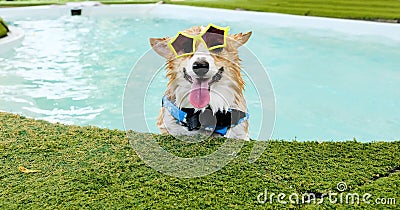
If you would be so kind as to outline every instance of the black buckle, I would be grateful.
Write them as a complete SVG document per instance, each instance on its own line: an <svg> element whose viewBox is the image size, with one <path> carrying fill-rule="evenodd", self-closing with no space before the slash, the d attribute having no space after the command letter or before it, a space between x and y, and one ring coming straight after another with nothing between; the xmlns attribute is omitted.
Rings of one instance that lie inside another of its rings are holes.
<svg viewBox="0 0 400 210"><path fill-rule="evenodd" d="M191 131L195 129L199 129L200 128L199 115L194 115L190 117L187 117L186 120L186 124L188 128L188 131Z"/></svg>

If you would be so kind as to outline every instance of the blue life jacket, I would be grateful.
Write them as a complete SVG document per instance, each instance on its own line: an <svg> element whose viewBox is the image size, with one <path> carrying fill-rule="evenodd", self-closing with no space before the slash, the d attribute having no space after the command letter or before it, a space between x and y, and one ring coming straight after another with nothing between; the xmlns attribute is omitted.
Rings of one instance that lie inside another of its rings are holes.
<svg viewBox="0 0 400 210"><path fill-rule="evenodd" d="M193 108L184 108L180 109L172 102L168 99L166 95L162 99L162 106L168 110L171 115L175 118L178 123L188 128L189 131L200 129L201 125L199 118L201 111L197 111ZM241 123L249 118L249 114L239 110L235 109L230 109L225 112L219 111L215 113L215 117L217 121L215 125L211 125L211 127L206 127L209 129L213 129L213 132L219 134L223 136L226 134L228 129L237 125ZM211 107L205 108L211 110Z"/></svg>

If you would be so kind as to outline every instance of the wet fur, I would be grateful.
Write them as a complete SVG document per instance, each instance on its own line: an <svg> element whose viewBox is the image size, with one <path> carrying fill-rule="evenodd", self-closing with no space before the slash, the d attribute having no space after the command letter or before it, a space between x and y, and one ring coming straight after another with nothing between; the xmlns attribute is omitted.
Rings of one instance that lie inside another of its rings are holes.
<svg viewBox="0 0 400 210"><path fill-rule="evenodd" d="M247 113L246 102L243 93L245 85L241 72L240 61L238 54L238 48L246 42L251 35L251 32L243 34L241 33L227 36L227 46L218 54L211 54L213 60L216 68L224 67L224 71L221 80L210 85L210 106L214 113L220 110L225 112L228 108L237 109ZM183 69L193 56L187 56L176 58L172 52L167 46L170 37L165 38L151 38L150 42L153 49L167 60L166 75L169 80L165 94L168 96L170 101L174 101L178 107L193 107L188 99L188 92L192 86L184 77ZM176 121L163 106L158 117L157 125L160 129L162 133L169 133L175 135L190 135L199 134L200 130L189 131L184 127L176 123ZM247 120L229 129L226 135L227 138L248 139L248 122ZM197 26L183 31L188 34L195 35L200 33L204 27Z"/></svg>

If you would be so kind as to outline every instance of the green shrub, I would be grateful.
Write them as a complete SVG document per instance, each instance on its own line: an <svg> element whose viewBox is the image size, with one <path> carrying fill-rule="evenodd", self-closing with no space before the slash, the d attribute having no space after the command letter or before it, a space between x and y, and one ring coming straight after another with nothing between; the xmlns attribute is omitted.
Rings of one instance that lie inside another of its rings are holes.
<svg viewBox="0 0 400 210"><path fill-rule="evenodd" d="M4 37L8 34L7 33L9 30L4 20L0 17L0 38Z"/></svg>

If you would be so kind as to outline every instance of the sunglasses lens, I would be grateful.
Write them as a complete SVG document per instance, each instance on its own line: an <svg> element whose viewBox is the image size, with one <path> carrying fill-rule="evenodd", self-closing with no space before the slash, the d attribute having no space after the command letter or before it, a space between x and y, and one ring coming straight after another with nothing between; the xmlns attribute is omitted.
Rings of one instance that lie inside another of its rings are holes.
<svg viewBox="0 0 400 210"><path fill-rule="evenodd" d="M183 34L179 34L177 38L171 44L175 50L178 55L181 55L187 53L192 53L193 51L193 39L182 35Z"/></svg>
<svg viewBox="0 0 400 210"><path fill-rule="evenodd" d="M224 30L221 30L211 26L205 33L202 37L205 42L206 43L208 48L215 47L213 46L223 45L224 43Z"/></svg>

